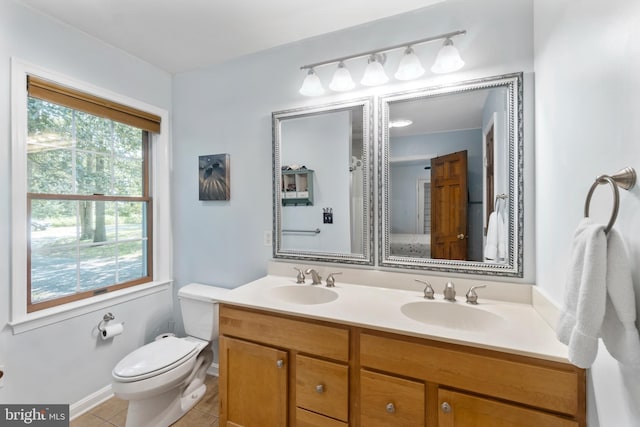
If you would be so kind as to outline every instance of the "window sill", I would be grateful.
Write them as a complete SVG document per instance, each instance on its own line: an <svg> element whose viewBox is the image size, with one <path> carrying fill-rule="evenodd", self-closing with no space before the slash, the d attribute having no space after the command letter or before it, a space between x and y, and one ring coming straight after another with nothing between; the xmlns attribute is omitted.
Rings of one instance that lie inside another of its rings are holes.
<svg viewBox="0 0 640 427"><path fill-rule="evenodd" d="M27 313L17 319L12 320L9 324L12 328L14 335L43 327L89 313L146 296L171 289L173 281L156 281L147 283L124 289L51 308L31 313Z"/></svg>

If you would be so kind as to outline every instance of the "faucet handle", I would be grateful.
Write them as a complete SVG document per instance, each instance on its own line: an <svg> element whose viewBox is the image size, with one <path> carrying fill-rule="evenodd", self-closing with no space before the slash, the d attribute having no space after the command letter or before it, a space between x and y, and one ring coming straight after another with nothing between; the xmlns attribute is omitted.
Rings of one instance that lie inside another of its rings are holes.
<svg viewBox="0 0 640 427"><path fill-rule="evenodd" d="M332 276L342 274L342 272L335 272L329 274L326 279L326 287L335 287L335 278Z"/></svg>
<svg viewBox="0 0 640 427"><path fill-rule="evenodd" d="M305 282L305 276L301 268L293 267L294 270L298 271L298 273L296 279L296 283L300 284L304 284Z"/></svg>
<svg viewBox="0 0 640 427"><path fill-rule="evenodd" d="M425 285L425 287L423 291L425 300L426 299L434 299L434 296L435 292L431 284L427 281L419 280L420 279L415 279L415 281L421 283Z"/></svg>
<svg viewBox="0 0 640 427"><path fill-rule="evenodd" d="M466 296L466 302L470 304L476 305L478 304L477 299L478 299L478 295L475 290L479 288L484 288L487 286L485 285L482 285L478 286L473 286L467 291Z"/></svg>

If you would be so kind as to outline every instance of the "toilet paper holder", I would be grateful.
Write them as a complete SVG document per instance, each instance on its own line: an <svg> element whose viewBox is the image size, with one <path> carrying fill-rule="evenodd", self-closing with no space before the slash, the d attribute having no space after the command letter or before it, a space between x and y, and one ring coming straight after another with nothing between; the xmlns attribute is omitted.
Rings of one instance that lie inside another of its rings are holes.
<svg viewBox="0 0 640 427"><path fill-rule="evenodd" d="M108 322L115 319L115 317L110 311L103 316L103 319L99 322L98 327L97 327L100 332L103 332L105 327Z"/></svg>

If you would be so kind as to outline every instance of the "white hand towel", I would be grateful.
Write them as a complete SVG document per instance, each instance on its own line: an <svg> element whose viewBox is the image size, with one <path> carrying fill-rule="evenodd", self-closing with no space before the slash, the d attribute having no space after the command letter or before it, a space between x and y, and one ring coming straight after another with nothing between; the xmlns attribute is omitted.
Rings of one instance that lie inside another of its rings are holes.
<svg viewBox="0 0 640 427"><path fill-rule="evenodd" d="M498 260L502 260L506 259L507 255L508 231L508 227L504 220L502 212L498 210L497 215L497 256Z"/></svg>
<svg viewBox="0 0 640 427"><path fill-rule="evenodd" d="M508 230L501 212L499 211L494 211L490 214L487 229L487 233L484 252L485 259L489 261L498 262L506 258L507 254Z"/></svg>
<svg viewBox="0 0 640 427"><path fill-rule="evenodd" d="M611 229L607 238L607 271L606 275L607 291L606 309L601 330L601 336L609 353L621 363L630 366L640 366L640 333L636 326L636 303L634 287L628 258L623 240L617 230Z"/></svg>
<svg viewBox="0 0 640 427"><path fill-rule="evenodd" d="M492 261L497 261L499 256L499 226L498 221L499 219L497 211L494 211L490 214L488 222L486 239L484 251L484 255L485 259Z"/></svg>
<svg viewBox="0 0 640 427"><path fill-rule="evenodd" d="M600 331L605 312L606 298L606 238L603 225L596 224L588 218L584 218L580 223L575 233L572 250L572 254L565 288L564 303L556 331L558 339L569 346L569 360L577 366L584 368L591 366L596 356Z"/></svg>

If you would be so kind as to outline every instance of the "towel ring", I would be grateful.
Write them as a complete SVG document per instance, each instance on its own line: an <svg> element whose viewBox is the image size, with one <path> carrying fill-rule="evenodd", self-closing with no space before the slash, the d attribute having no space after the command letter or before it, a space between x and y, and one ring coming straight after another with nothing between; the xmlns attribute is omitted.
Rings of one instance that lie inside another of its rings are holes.
<svg viewBox="0 0 640 427"><path fill-rule="evenodd" d="M609 233L616 220L619 209L619 191L618 187L628 190L635 185L636 177L635 169L627 167L621 170L612 176L604 175L598 176L589 190L585 203L584 214L585 217L589 217L589 209L592 196L596 188L601 184L609 184L612 188L614 199L611 217L605 229L605 233Z"/></svg>

